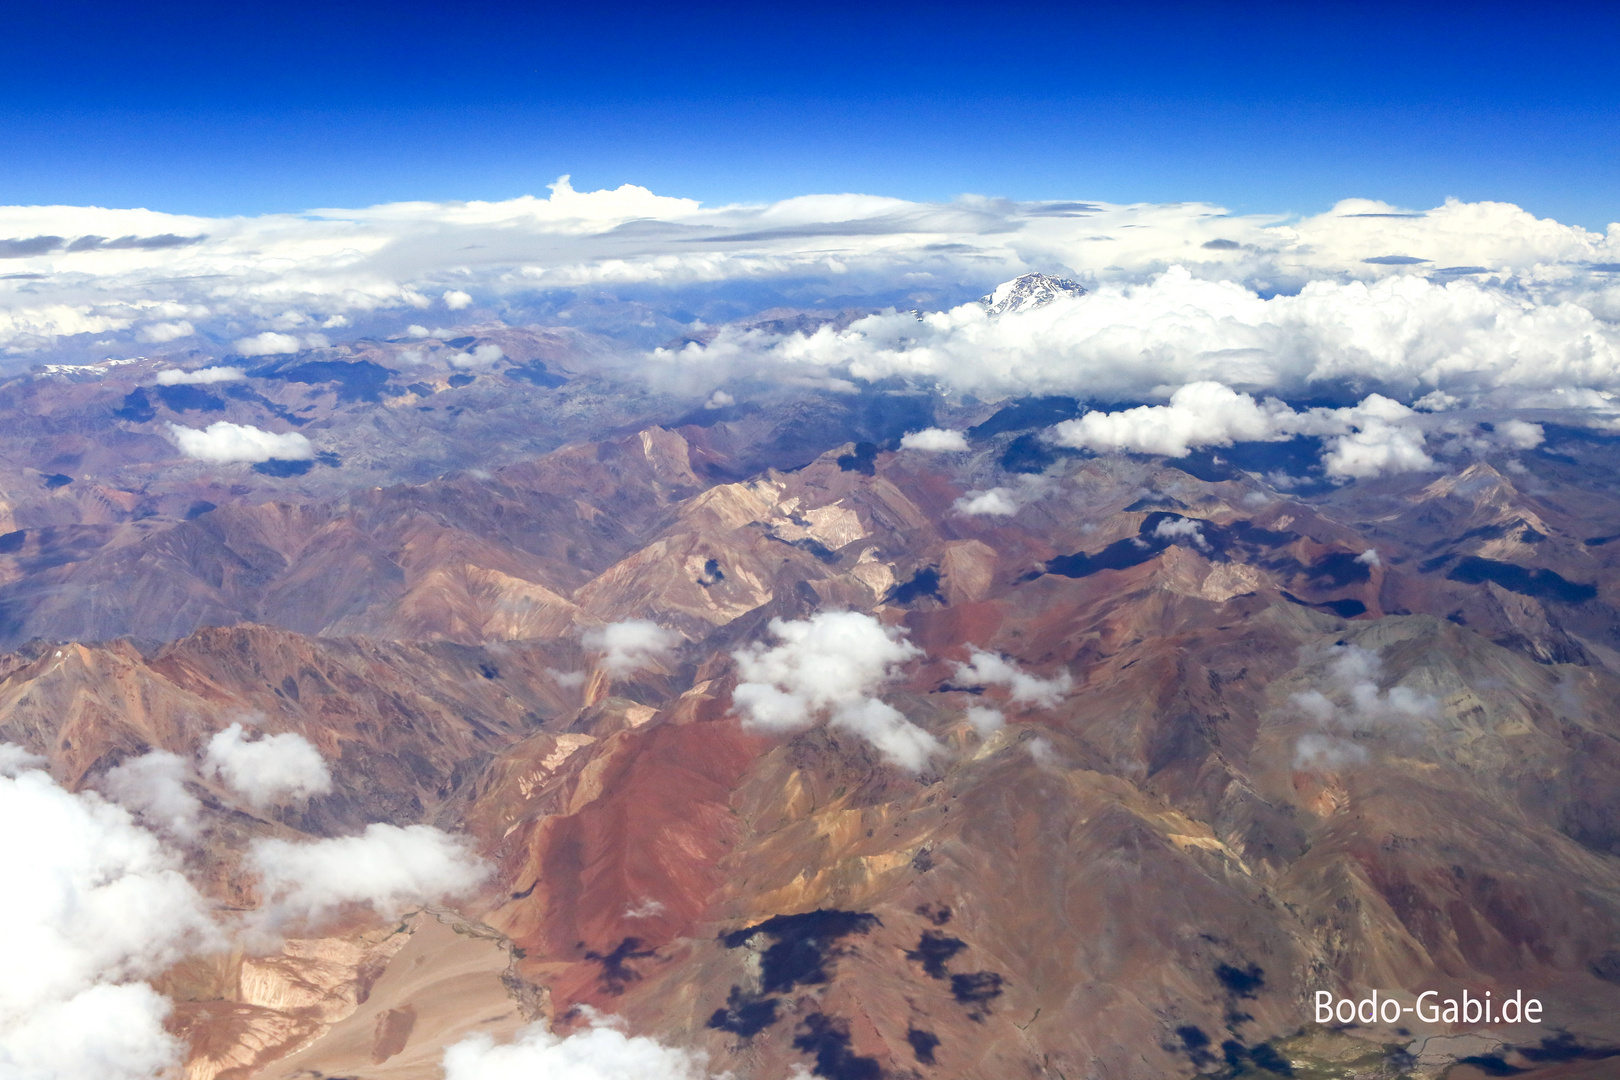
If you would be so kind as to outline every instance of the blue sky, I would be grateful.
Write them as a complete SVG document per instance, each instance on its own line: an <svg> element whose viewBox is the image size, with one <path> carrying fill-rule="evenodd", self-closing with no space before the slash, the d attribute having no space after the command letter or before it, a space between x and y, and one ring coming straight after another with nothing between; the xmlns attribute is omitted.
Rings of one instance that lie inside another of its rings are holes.
<svg viewBox="0 0 1620 1080"><path fill-rule="evenodd" d="M1597 228L1620 217L1620 67L1613 63L1620 5L1339 5L1329 12L1302 5L853 5L636 8L628 5L375 4L129 5L70 3L10 5L0 91L0 203L100 204L208 214L253 213L409 199L495 199L536 192L564 172L583 190L629 182L713 203L842 190L938 200L966 192L1022 198L1216 201L1245 212L1314 213L1349 195L1427 208L1447 197L1514 201L1540 215Z"/></svg>

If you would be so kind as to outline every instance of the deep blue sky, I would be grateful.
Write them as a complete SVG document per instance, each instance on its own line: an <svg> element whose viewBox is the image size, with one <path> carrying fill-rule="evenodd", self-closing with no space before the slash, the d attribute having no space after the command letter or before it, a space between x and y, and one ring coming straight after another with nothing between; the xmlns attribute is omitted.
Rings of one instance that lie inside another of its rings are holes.
<svg viewBox="0 0 1620 1080"><path fill-rule="evenodd" d="M582 190L630 182L711 203L847 190L935 200L967 192L1014 197L1218 201L1243 211L1316 212L1347 195L1423 208L1448 196L1500 199L1592 228L1620 218L1620 5L1234 5L890 4L644 8L587 1L552 6L462 2L183 4L14 1L0 8L0 203L89 203L215 214L361 205L398 199L499 198L534 192L563 172Z"/></svg>

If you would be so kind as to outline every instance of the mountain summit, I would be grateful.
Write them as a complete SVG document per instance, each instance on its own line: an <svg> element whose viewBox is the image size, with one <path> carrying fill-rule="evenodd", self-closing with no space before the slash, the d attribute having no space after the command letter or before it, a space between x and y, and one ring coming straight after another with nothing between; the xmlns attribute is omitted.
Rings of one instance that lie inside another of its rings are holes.
<svg viewBox="0 0 1620 1080"><path fill-rule="evenodd" d="M992 316L1013 312L1030 311L1044 306L1063 296L1082 296L1087 291L1076 282L1036 272L1023 275L1001 284L990 294L980 299Z"/></svg>

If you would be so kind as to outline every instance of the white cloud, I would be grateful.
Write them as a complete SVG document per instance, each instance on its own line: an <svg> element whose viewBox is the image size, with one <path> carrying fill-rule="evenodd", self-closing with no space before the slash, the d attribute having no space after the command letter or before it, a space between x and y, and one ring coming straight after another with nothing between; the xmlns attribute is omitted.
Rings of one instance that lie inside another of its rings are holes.
<svg viewBox="0 0 1620 1080"><path fill-rule="evenodd" d="M213 366L192 370L173 368L158 372L155 380L158 385L211 384L242 380L246 378L244 371L240 368L231 366Z"/></svg>
<svg viewBox="0 0 1620 1080"><path fill-rule="evenodd" d="M1424 449L1425 437L1422 430L1390 423L1375 417L1356 430L1333 441L1322 460L1329 476L1364 478L1387 474L1431 470L1438 467Z"/></svg>
<svg viewBox="0 0 1620 1080"><path fill-rule="evenodd" d="M769 648L759 642L733 653L741 680L733 693L733 704L747 729L785 733L806 728L825 715L831 725L853 732L875 745L892 764L919 772L942 747L934 737L874 695L896 676L900 666L923 652L904 638L904 629L885 626L871 616L855 612L821 612L806 620L771 620L769 630L781 643Z"/></svg>
<svg viewBox="0 0 1620 1080"><path fill-rule="evenodd" d="M599 665L609 674L619 678L636 670L658 670L684 640L678 632L666 629L647 619L630 619L586 631L581 638L587 651L603 654Z"/></svg>
<svg viewBox="0 0 1620 1080"><path fill-rule="evenodd" d="M242 338L235 341L233 346L236 352L246 357L287 354L298 352L302 347L299 338L290 334L267 331L254 336Z"/></svg>
<svg viewBox="0 0 1620 1080"><path fill-rule="evenodd" d="M1415 409L1434 412L1440 412L1458 407L1462 402L1455 396L1439 390L1434 390L1416 399L1412 404Z"/></svg>
<svg viewBox="0 0 1620 1080"><path fill-rule="evenodd" d="M1093 411L1052 428L1053 439L1063 445L1105 452L1125 451L1183 457L1194 448L1212 445L1229 446L1235 441L1263 441L1294 435L1290 422L1298 415L1275 398L1259 402L1220 383L1204 381L1182 386L1172 394L1168 405L1138 407L1115 412Z"/></svg>
<svg viewBox="0 0 1620 1080"><path fill-rule="evenodd" d="M473 302L472 298L467 292L459 290L450 290L443 293L443 300L447 308L451 310L460 310L469 307Z"/></svg>
<svg viewBox="0 0 1620 1080"><path fill-rule="evenodd" d="M1316 765L1333 769L1366 758L1366 750L1349 739L1392 729L1411 728L1417 721L1438 718L1440 703L1434 696L1401 685L1380 689L1384 669L1379 655L1356 644L1328 647L1320 687L1295 693L1288 698L1288 708L1320 730L1303 734L1296 747L1296 762L1302 767Z"/></svg>
<svg viewBox="0 0 1620 1080"><path fill-rule="evenodd" d="M1025 672L1012 660L991 652L973 649L968 662L956 664L953 682L966 686L1003 686L1009 688L1012 703L1054 708L1071 692L1073 685L1072 675L1065 669L1051 679L1043 679Z"/></svg>
<svg viewBox="0 0 1620 1080"><path fill-rule="evenodd" d="M478 346L469 353L457 353L448 358L452 366L463 369L486 370L494 364L504 358L504 352L499 346L491 343Z"/></svg>
<svg viewBox="0 0 1620 1080"><path fill-rule="evenodd" d="M44 771L28 770L0 781L0 865L6 866L7 885L0 893L0 921L7 929L7 957L0 969L0 1074L33 1080L134 1080L177 1065L181 1046L162 1026L171 1004L144 982L187 955L220 944L205 903L180 872L179 862L123 810L90 793L76 795L61 789ZM0 758L20 770L23 755L0 750Z"/></svg>
<svg viewBox="0 0 1620 1080"><path fill-rule="evenodd" d="M259 877L262 900L260 921L270 928L316 925L347 904L365 904L390 919L408 908L447 897L469 895L488 877L491 867L474 853L468 840L426 825L399 826L377 823L368 826L360 836L296 842L272 838L255 839L250 846L246 862Z"/></svg>
<svg viewBox="0 0 1620 1080"><path fill-rule="evenodd" d="M1304 220L1229 213L1214 204L1091 204L1086 210L968 196L950 203L922 203L865 195L811 195L768 204L709 207L628 185L611 191L576 192L564 177L545 198L525 197L499 202L417 202L299 214L206 218L91 207L0 207L0 235L190 237L182 244L99 251L50 251L16 261L18 270L46 275L22 287L0 282L0 349L40 350L64 335L134 333L147 324L187 320L216 335L248 322L298 343L286 330L382 309L405 311L476 294L511 300L542 290L630 284L678 287L717 282L780 282L845 296L853 289L892 291L902 281L927 297L967 281L982 291L1036 269L1073 277L1090 290L1079 308L1062 300L996 317L997 331L951 330L901 314L892 335L868 322L850 358L877 367L946 374L955 383L1078 386L1138 397L1137 389L1222 377L1227 366L1331 377L1333 368L1373 372L1392 356L1400 373L1435 366L1444 380L1607 385L1615 379L1612 332L1590 321L1620 312L1620 289L1590 266L1620 262L1620 229L1602 234L1537 218L1510 204L1453 202L1411 215L1369 200L1350 200ZM1177 264L1214 291L1179 286L1139 290ZM1247 390L1282 385L1233 377L1222 380ZM1394 254L1416 262L1366 261Z"/></svg>
<svg viewBox="0 0 1620 1080"><path fill-rule="evenodd" d="M907 433L901 440L901 448L928 452L958 452L967 450L968 446L964 433L957 430L934 428L926 428L918 431Z"/></svg>
<svg viewBox="0 0 1620 1080"><path fill-rule="evenodd" d="M710 410L728 407L735 404L736 400L734 396L722 390L716 390L705 403L704 408Z"/></svg>
<svg viewBox="0 0 1620 1080"><path fill-rule="evenodd" d="M1377 567L1381 566L1381 558L1376 548L1368 548L1359 554L1355 561L1370 567Z"/></svg>
<svg viewBox="0 0 1620 1080"><path fill-rule="evenodd" d="M971 492L953 501L953 512L962 516L1010 516L1016 514L1022 505L1017 492L1012 489L1004 487L996 487L982 491Z"/></svg>
<svg viewBox="0 0 1620 1080"><path fill-rule="evenodd" d="M313 446L306 437L295 432L273 433L248 425L240 425L224 421L218 421L200 430L173 423L167 424L171 437L187 457L214 463L261 462L273 459L292 460L308 460L314 456Z"/></svg>
<svg viewBox="0 0 1620 1080"><path fill-rule="evenodd" d="M1173 543L1179 540L1189 541L1197 547L1207 551L1209 547L1208 541L1202 532L1201 524L1198 520L1187 518L1167 518L1160 521L1153 531L1153 536Z"/></svg>
<svg viewBox="0 0 1620 1080"><path fill-rule="evenodd" d="M160 750L155 750L128 760L107 772L100 785L107 796L141 817L146 822L182 840L190 840L197 834L202 804L184 785L193 776L190 763L178 755Z"/></svg>
<svg viewBox="0 0 1620 1080"><path fill-rule="evenodd" d="M407 336L418 338L424 338L432 336L428 328L419 324L412 324L407 327L406 332Z"/></svg>
<svg viewBox="0 0 1620 1080"><path fill-rule="evenodd" d="M196 329L191 322L183 320L168 322L155 322L146 324L140 327L136 334L136 340L147 343L165 343L193 335Z"/></svg>
<svg viewBox="0 0 1620 1080"><path fill-rule="evenodd" d="M666 905L660 901L649 898L645 898L625 909L624 918L637 919L652 918L662 914L667 910Z"/></svg>
<svg viewBox="0 0 1620 1080"><path fill-rule="evenodd" d="M448 1047L443 1058L445 1080L711 1080L705 1054L667 1046L647 1037L625 1035L610 1019L592 1015L590 1027L563 1038L553 1034L542 1021L521 1029L510 1043L496 1044L491 1036L479 1032Z"/></svg>
<svg viewBox="0 0 1620 1080"><path fill-rule="evenodd" d="M204 753L203 772L219 776L224 783L256 809L263 810L272 806L305 801L314 796L329 793L332 789L330 772L318 750L302 736L292 732L269 735L250 741L241 723L234 723L213 735Z"/></svg>
<svg viewBox="0 0 1620 1080"><path fill-rule="evenodd" d="M986 738L1005 726L1005 715L1000 709L986 706L970 706L965 713L965 718L980 736Z"/></svg>
<svg viewBox="0 0 1620 1080"><path fill-rule="evenodd" d="M560 687L572 689L580 687L585 683L586 675L585 671L563 671L549 667L545 669L547 675L553 679Z"/></svg>
<svg viewBox="0 0 1620 1080"><path fill-rule="evenodd" d="M1061 445L1106 452L1125 451L1180 457L1201 446L1228 446L1237 441L1278 441L1299 435L1330 436L1322 459L1327 475L1343 478L1362 478L1392 473L1429 470L1437 467L1425 448L1424 417L1398 402L1378 394L1369 395L1356 405L1337 409L1321 408L1296 411L1274 397L1260 402L1217 382L1191 383L1174 390L1167 405L1136 407L1115 412L1093 411L1054 426L1049 435Z"/></svg>
<svg viewBox="0 0 1620 1080"><path fill-rule="evenodd" d="M25 770L42 768L46 763L44 758L15 744L7 743L0 743L0 777L14 777Z"/></svg>
<svg viewBox="0 0 1620 1080"><path fill-rule="evenodd" d="M1062 296L1038 308L990 316L978 302L924 315L892 311L859 319L845 328L776 336L725 328L709 343L655 354L667 362L741 365L773 362L792 369L837 372L872 380L895 376L937 381L982 395L1046 393L1141 399L1161 387L1218 381L1242 389L1297 394L1330 380L1347 380L1404 395L1438 388L1454 394L1479 394L1501 387L1542 388L1565 386L1620 387L1620 330L1570 299L1527 300L1523 293L1464 280L1443 282L1397 273L1375 281L1312 280L1297 292L1265 297L1239 282L1205 280L1180 265L1139 282L1105 282L1084 296Z"/></svg>
<svg viewBox="0 0 1620 1080"><path fill-rule="evenodd" d="M1519 449L1532 449L1545 441L1545 431L1541 425L1516 419L1510 419L1496 426L1496 431L1507 445Z"/></svg>
<svg viewBox="0 0 1620 1080"><path fill-rule="evenodd" d="M1303 735L1296 744L1295 768L1318 768L1332 771L1366 760L1368 754L1364 748L1343 738L1314 732Z"/></svg>
<svg viewBox="0 0 1620 1080"><path fill-rule="evenodd" d="M1049 767L1057 764L1057 758L1054 746L1049 739L1037 736L1024 744L1026 751L1038 766Z"/></svg>

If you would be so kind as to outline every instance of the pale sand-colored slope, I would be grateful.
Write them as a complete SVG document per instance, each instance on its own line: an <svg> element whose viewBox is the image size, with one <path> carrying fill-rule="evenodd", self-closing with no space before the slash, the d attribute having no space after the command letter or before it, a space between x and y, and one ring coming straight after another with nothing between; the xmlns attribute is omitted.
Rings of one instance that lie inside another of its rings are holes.
<svg viewBox="0 0 1620 1080"><path fill-rule="evenodd" d="M502 939L449 913L424 912L411 917L411 939L392 960L364 1003L308 1046L256 1074L260 1080L289 1080L319 1076L364 1077L368 1080L438 1080L443 1074L441 1060L446 1047L473 1033L486 1033L503 1043L527 1022L523 1007L508 992L501 978L511 959Z"/></svg>

